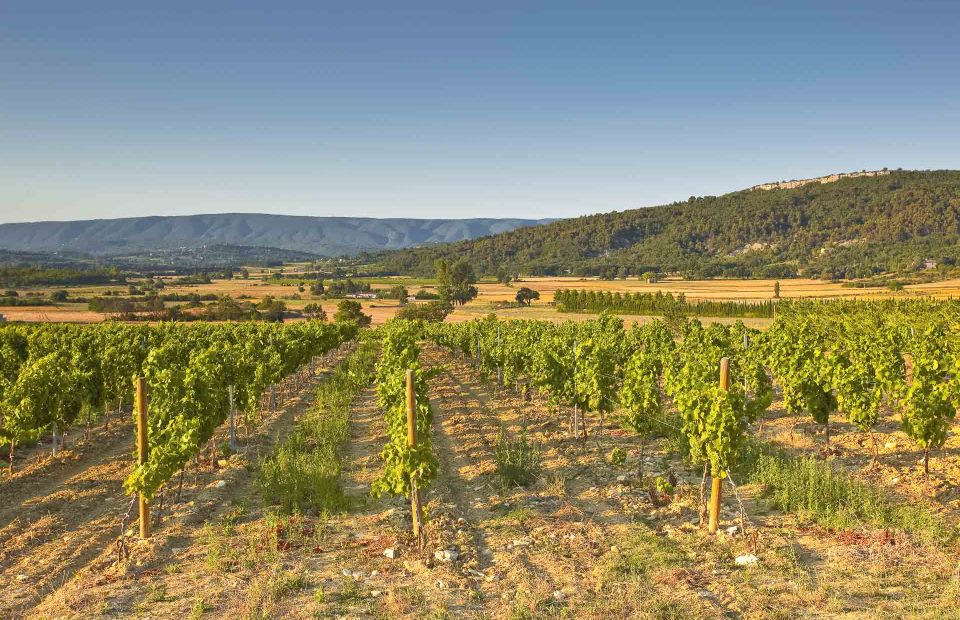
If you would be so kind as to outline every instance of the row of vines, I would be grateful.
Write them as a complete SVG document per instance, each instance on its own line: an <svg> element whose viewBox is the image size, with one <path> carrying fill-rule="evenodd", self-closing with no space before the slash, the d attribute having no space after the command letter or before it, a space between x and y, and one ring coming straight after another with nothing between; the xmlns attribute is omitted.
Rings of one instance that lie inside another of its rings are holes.
<svg viewBox="0 0 960 620"><path fill-rule="evenodd" d="M231 389L234 409L246 416L252 414L266 391L304 364L356 336L357 326L351 323L328 325L316 321L295 324L141 325L107 324L86 326L49 324L0 327L0 443L9 446L12 467L14 446L52 432L54 436L75 424L90 420L96 414L133 401L134 377L145 377L148 385L150 454L145 463L139 463L125 482L127 492L149 498L196 455L229 415Z"/></svg>
<svg viewBox="0 0 960 620"><path fill-rule="evenodd" d="M439 463L432 449L431 432L433 413L430 405L428 380L436 373L437 369L424 370L421 365L418 341L423 337L423 321L393 320L377 329L381 342L381 357L376 370L376 384L378 403L384 413L388 440L381 453L384 473L372 484L372 495L403 495L411 498L414 523L414 534L423 542L421 526L423 520L420 493L428 487L438 473Z"/></svg>
<svg viewBox="0 0 960 620"><path fill-rule="evenodd" d="M899 412L904 432L924 451L924 466L928 467L930 451L943 446L960 401L960 338L953 329L958 323L960 305L956 302L791 303L782 310L770 328L762 332L738 324L705 326L696 320L646 323L625 330L621 320L607 314L594 321L555 323L525 320L501 322L493 316L457 324L432 324L427 333L434 342L474 358L481 369L524 391L534 390L546 396L553 407L567 411L572 433L585 437L592 417L596 429L611 411L644 439L661 425L675 425L689 444L690 457L716 477L724 477L734 468L751 424L758 420L773 402L775 386L780 388L786 409L795 415L807 415L823 426L828 443L830 416L841 415L870 437L882 415ZM729 359L729 386L720 388L720 359ZM677 415L667 415L666 398L672 403Z"/></svg>

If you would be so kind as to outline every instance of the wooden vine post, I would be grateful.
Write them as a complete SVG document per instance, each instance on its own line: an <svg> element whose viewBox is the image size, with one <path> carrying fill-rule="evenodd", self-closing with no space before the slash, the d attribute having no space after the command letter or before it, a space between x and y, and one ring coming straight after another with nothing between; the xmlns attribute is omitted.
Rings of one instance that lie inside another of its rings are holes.
<svg viewBox="0 0 960 620"><path fill-rule="evenodd" d="M237 449L237 445L234 406L234 385L228 385L229 409L230 449L235 452Z"/></svg>
<svg viewBox="0 0 960 620"><path fill-rule="evenodd" d="M408 434L408 442L411 449L416 448L416 414L415 387L415 375L413 369L406 369L406 403ZM418 546L423 547L424 541L422 526L422 505L415 477L411 476L411 501L413 533L418 542Z"/></svg>
<svg viewBox="0 0 960 620"><path fill-rule="evenodd" d="M572 374L574 406L573 409L573 434L575 438L578 438L580 434L580 414L577 399L577 380L576 382L577 364L578 340L574 338L573 349L573 369Z"/></svg>
<svg viewBox="0 0 960 620"><path fill-rule="evenodd" d="M722 494L722 477L712 476L711 494L709 510L709 517L708 532L712 534L717 532L719 524L719 520ZM720 360L720 388L725 391L729 389L729 358L725 357Z"/></svg>
<svg viewBox="0 0 960 620"><path fill-rule="evenodd" d="M503 377L501 363L500 361L502 357L501 330L501 326L498 321L497 328L497 354L498 358L497 365L497 385L502 387L503 381Z"/></svg>
<svg viewBox="0 0 960 620"><path fill-rule="evenodd" d="M140 376L136 381L137 438L138 450L138 462L142 465L147 462L149 452L147 406L147 389L146 378ZM139 496L139 510L140 536L145 539L150 537L150 514L148 501L141 492Z"/></svg>

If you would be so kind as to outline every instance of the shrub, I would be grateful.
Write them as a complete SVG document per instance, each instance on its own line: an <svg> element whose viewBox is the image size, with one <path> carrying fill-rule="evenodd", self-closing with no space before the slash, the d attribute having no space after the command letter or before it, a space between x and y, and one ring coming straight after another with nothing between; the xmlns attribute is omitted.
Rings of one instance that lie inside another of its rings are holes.
<svg viewBox="0 0 960 620"><path fill-rule="evenodd" d="M304 306L303 313L309 318L321 321L327 321L327 313L319 303L311 303Z"/></svg>
<svg viewBox="0 0 960 620"><path fill-rule="evenodd" d="M372 320L371 316L362 313L362 306L359 302L351 300L341 300L338 305L337 310L333 317L335 322L354 321L361 327L365 327L370 325Z"/></svg>

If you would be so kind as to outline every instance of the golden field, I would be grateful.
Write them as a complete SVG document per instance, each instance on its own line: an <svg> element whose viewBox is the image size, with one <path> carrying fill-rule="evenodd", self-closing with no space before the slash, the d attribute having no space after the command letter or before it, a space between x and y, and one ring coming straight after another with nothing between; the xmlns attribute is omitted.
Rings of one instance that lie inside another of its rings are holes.
<svg viewBox="0 0 960 620"><path fill-rule="evenodd" d="M696 280L666 279L653 283L636 280L604 280L574 277L526 277L507 286L491 282L478 283L479 298L453 312L448 319L452 321L468 320L492 312L506 318L532 318L550 320L586 320L595 315L558 313L549 305L558 289L582 289L628 293L666 293L686 295L687 299L759 301L772 298L776 280L738 280L730 279ZM336 308L337 300L320 300L310 295L308 286L302 293L296 284L262 280L263 272L252 272L250 279L217 279L208 284L174 284L176 278L166 278L164 293L228 295L235 298L257 301L269 296L283 300L290 309L297 310L309 303L319 303L331 317ZM895 292L882 288L866 289L845 287L842 283L808 279L780 280L780 296L784 299L872 299L923 296L940 297L960 296L960 279L904 286L902 291ZM108 315L89 311L84 303L65 303L50 307L0 307L0 313L14 321L95 322L106 319ZM381 324L396 314L398 307L392 300L361 300L364 311L372 316L374 325ZM424 279L398 277L371 279L373 289L388 288L393 282L406 285L412 294L422 288L433 288ZM540 292L541 299L528 308L496 308L501 304L512 301L518 289L525 286ZM91 297L101 295L110 290L125 294L126 285L66 287L72 297ZM769 325L769 319L745 319L746 323L757 328ZM626 322L649 320L650 316L623 316ZM287 269L286 278L297 278L297 271ZM710 321L731 322L735 320L718 318ZM49 294L52 289L43 287L39 292Z"/></svg>

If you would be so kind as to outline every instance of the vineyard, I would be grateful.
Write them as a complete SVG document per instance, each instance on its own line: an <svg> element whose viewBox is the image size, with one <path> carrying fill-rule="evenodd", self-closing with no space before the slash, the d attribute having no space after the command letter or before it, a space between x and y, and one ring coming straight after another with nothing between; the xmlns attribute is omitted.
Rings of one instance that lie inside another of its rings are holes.
<svg viewBox="0 0 960 620"><path fill-rule="evenodd" d="M781 310L781 319L766 331L714 324L706 328L696 320L668 326L662 322L639 325L624 333L622 321L608 316L592 322L556 324L534 321L497 322L494 318L469 323L432 325L428 335L437 343L476 358L478 367L510 385L518 383L546 394L552 405L570 410L571 433L587 435L587 413L604 415L621 406L629 427L652 428L665 416L659 388L673 401L694 462L706 462L715 475L721 475L733 465L747 427L772 404L772 379L780 389L788 412L808 415L824 428L824 443L829 446L829 415L839 413L868 435L886 408L902 412L904 430L924 451L924 469L928 472L930 451L942 446L960 400L960 341L949 329L957 321L960 305L952 302L924 304L900 303L794 303ZM721 359L729 360L730 386L720 390Z"/></svg>
<svg viewBox="0 0 960 620"><path fill-rule="evenodd" d="M159 504L162 510L166 485L180 471L178 496L182 491L185 466L208 445L216 429L230 418L229 450L237 450L237 417L248 434L265 404L274 410L286 390L299 390L305 380L299 369L355 336L356 327L305 324L300 328L223 327L202 329L167 326L153 329L124 326L79 327L69 326L10 327L0 331L4 373L0 396L4 404L0 430L8 448L8 474L13 477L17 443L34 444L47 431L51 436L51 456L56 456L59 444L74 425L82 421L88 439L92 420L99 412L107 426L113 404L122 413L124 401L131 402L136 384L138 463L122 484L134 500L120 522L121 537L117 540L118 558L130 557L124 530L135 502L139 504L140 536L149 536L151 525L149 504L159 492Z"/></svg>
<svg viewBox="0 0 960 620"><path fill-rule="evenodd" d="M248 425L266 391L316 356L323 354L355 336L355 328L306 323L301 327L237 326L196 328L171 325L158 327L116 326L11 326L0 330L0 365L0 400L5 404L0 422L0 436L9 447L9 468L13 472L16 443L35 440L48 429L52 435L52 451L56 454L58 435L81 421L88 427L93 416L102 411L105 423L109 424L110 407L132 401L135 377L145 377L150 396L149 435L152 443L149 458L138 466L125 483L127 490L149 498L204 446L216 428L234 411L239 411Z"/></svg>
<svg viewBox="0 0 960 620"><path fill-rule="evenodd" d="M907 304L838 305L825 314L823 304L796 304L766 332L719 325L704 328L697 320L674 325L674 334L661 321L635 327L624 334L622 322L607 316L595 322L562 324L515 321L505 324L491 320L433 326L429 334L436 343L476 358L477 367L506 383L545 394L551 407L565 412L570 434L586 438L590 424L599 432L607 415L617 410L623 425L637 432L641 447L647 434L668 428L680 433L691 462L716 480L727 478L750 449L748 432L772 403L774 380L789 414L808 416L823 428L823 448L830 450L830 415L841 415L870 438L875 462L878 442L873 431L885 412L899 412L905 434L923 451L923 470L929 474L930 452L943 446L960 402L960 370L956 337L948 333L948 325L956 319L956 304L931 305L924 314ZM669 398L676 412L667 413L663 398Z"/></svg>
<svg viewBox="0 0 960 620"><path fill-rule="evenodd" d="M106 616L210 617L792 617L805 613L850 617L954 617L960 594L955 560L958 511L955 418L960 399L960 303L890 301L783 304L769 330L697 322L680 316L630 327L610 314L585 322L481 319L462 323L390 322L372 332L344 324L174 326L2 327L4 442L39 458L39 444L74 432L127 434L122 493L169 509L145 546L135 539L132 507L115 506L100 522L121 525L120 556L104 546L99 560L64 585L21 595L6 612L45 616L101 613ZM40 523L40 513L23 518L4 511L0 539L12 553L0 563L0 584L16 583L34 543L10 529ZM133 461L134 432L114 413L133 403L135 378L144 378L148 453ZM315 393L309 410L276 415L281 400L305 392ZM218 459L237 476L228 486L199 480ZM49 464L13 474L6 488L18 492L25 478L65 465L49 458ZM841 584L857 565L871 587ZM313 379L319 356L327 355L328 373Z"/></svg>

